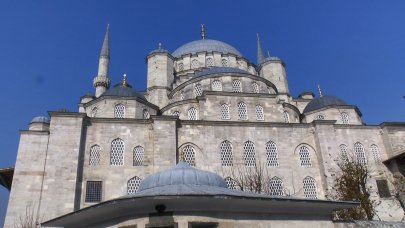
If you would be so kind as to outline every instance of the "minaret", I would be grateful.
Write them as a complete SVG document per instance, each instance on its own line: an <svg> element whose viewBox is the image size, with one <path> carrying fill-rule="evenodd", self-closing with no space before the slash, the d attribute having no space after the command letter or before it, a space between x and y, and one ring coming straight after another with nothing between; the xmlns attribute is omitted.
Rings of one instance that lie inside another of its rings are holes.
<svg viewBox="0 0 405 228"><path fill-rule="evenodd" d="M258 66L263 63L264 57L260 41L258 32L257 34L257 64Z"/></svg>
<svg viewBox="0 0 405 228"><path fill-rule="evenodd" d="M108 68L110 56L109 53L109 25L107 25L107 28L104 39L100 54L99 61L98 73L96 77L93 80L93 85L96 89L95 94L96 97L100 97L109 87L110 83L110 79L108 77Z"/></svg>

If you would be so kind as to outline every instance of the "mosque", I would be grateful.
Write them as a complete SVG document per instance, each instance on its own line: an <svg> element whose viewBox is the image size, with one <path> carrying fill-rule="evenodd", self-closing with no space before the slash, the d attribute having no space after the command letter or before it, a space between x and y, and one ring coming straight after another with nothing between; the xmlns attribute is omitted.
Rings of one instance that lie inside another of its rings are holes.
<svg viewBox="0 0 405 228"><path fill-rule="evenodd" d="M376 204L376 220L401 221L405 215L399 201L394 197L393 174L405 175L405 123L384 122L378 125L366 125L357 106L332 96L305 91L293 98L289 90L285 63L278 57L264 55L258 37L257 62L253 63L235 48L224 42L206 38L203 26L201 39L184 44L172 52L160 47L146 55L147 73L147 87L145 91L135 91L125 74L120 82L111 83L109 76L109 28L107 27L100 54L97 75L93 78L94 94L81 96L77 111L58 110L48 112L49 116L34 117L26 130L20 130L20 141L14 169L0 169L1 184L11 189L5 223L5 227L12 227L30 210L34 219L46 227L169 227L188 228L291 227L350 227L332 222L331 215L334 210L354 207L359 203L328 200L334 181L339 173L338 163L341 156L351 156L369 168L371 195ZM265 171L267 191L263 195L250 191L240 191L241 183L231 174L238 170L258 169Z"/></svg>

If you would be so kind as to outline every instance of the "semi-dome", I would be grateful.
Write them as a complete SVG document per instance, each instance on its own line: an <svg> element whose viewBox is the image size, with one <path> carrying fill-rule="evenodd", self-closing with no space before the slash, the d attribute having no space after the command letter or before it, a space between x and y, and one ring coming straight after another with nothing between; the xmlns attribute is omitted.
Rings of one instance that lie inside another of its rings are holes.
<svg viewBox="0 0 405 228"><path fill-rule="evenodd" d="M102 96L112 96L131 97L136 97L146 100L146 98L141 94L132 89L132 86L131 86L125 82L124 83L120 82L121 83L117 84L112 88L103 93Z"/></svg>
<svg viewBox="0 0 405 228"><path fill-rule="evenodd" d="M336 106L347 105L347 103L340 99L334 96L323 96L318 98L317 98L308 103L303 112L304 113L306 113L321 109L328 106Z"/></svg>
<svg viewBox="0 0 405 228"><path fill-rule="evenodd" d="M173 186L204 186L224 188L227 189L227 185L222 177L214 173L197 169L190 166L184 162L179 162L175 167L164 171L158 172L147 177L141 182L139 189L140 192L150 189L159 188L169 188Z"/></svg>
<svg viewBox="0 0 405 228"><path fill-rule="evenodd" d="M31 121L30 123L50 123L50 119L48 117L44 116L36 116L38 117L34 117Z"/></svg>
<svg viewBox="0 0 405 228"><path fill-rule="evenodd" d="M221 41L208 39L201 39L203 40L198 40L187 43L183 45L174 51L172 54L174 57L178 58L186 54L195 54L198 52L218 52L226 54L234 54L238 56L242 57L242 54L236 49L230 45Z"/></svg>

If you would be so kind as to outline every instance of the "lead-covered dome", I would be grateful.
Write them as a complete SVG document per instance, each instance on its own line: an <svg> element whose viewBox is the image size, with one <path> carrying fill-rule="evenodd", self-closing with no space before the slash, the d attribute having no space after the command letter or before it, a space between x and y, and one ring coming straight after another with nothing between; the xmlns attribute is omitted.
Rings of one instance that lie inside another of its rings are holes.
<svg viewBox="0 0 405 228"><path fill-rule="evenodd" d="M197 169L190 167L187 163L183 162L179 162L175 167L164 171L158 172L147 177L142 181L140 185L139 190L141 192L145 190L157 188L169 188L175 186L206 186L223 188L227 189L227 185L222 177L214 173Z"/></svg>
<svg viewBox="0 0 405 228"><path fill-rule="evenodd" d="M50 123L50 119L48 117L44 116L39 116L35 117L32 119L30 123L44 123L48 124Z"/></svg>
<svg viewBox="0 0 405 228"><path fill-rule="evenodd" d="M233 54L242 57L242 54L236 49L230 45L221 41L209 39L201 39L203 40L198 40L187 43L183 45L177 49L171 55L177 58L178 58L186 54L195 54L198 52L218 52L226 54Z"/></svg>
<svg viewBox="0 0 405 228"><path fill-rule="evenodd" d="M112 88L103 93L102 96L111 96L130 97L136 97L145 100L147 99L141 94L137 92L128 84L120 82L121 83L117 84Z"/></svg>
<svg viewBox="0 0 405 228"><path fill-rule="evenodd" d="M324 96L317 98L308 103L303 112L304 113L306 113L321 109L325 107L332 106L343 106L347 105L347 103L340 99L334 96Z"/></svg>

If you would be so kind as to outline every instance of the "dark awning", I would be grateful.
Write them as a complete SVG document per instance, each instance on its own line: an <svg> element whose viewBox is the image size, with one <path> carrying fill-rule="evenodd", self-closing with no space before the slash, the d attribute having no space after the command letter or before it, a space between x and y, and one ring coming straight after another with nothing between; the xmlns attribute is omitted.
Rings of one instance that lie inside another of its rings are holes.
<svg viewBox="0 0 405 228"><path fill-rule="evenodd" d="M14 172L14 168L12 167L8 168L4 168L0 169L0 184L9 190L11 189L12 181Z"/></svg>

